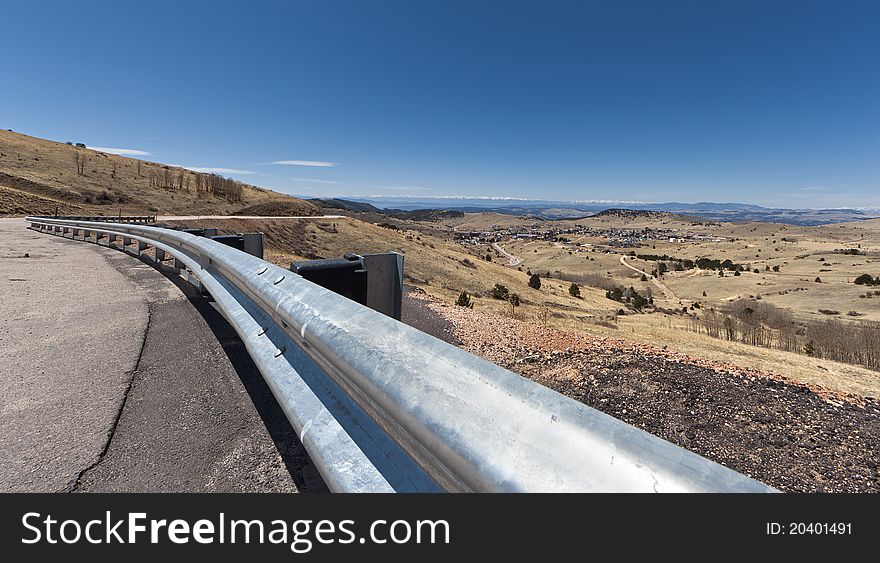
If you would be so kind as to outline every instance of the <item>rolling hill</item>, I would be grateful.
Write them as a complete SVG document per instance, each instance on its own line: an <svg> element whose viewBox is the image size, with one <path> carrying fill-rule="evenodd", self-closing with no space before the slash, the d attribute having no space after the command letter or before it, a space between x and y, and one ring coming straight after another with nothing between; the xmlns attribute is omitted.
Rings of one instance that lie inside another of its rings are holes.
<svg viewBox="0 0 880 563"><path fill-rule="evenodd" d="M182 168L105 153L69 144L41 139L9 131L0 131L0 215L51 214L111 215L124 214L170 214L191 215L240 213L252 207L278 203L287 215L316 215L321 213L314 205L287 195L213 175L196 172Z"/></svg>

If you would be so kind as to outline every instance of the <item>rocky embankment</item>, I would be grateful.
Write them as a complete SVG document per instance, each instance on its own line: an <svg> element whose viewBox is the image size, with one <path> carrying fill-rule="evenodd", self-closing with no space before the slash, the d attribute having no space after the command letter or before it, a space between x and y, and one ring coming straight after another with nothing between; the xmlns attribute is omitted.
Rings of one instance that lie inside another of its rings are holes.
<svg viewBox="0 0 880 563"><path fill-rule="evenodd" d="M416 307L432 311L452 328L443 327L450 340L465 349L619 419L787 492L880 492L880 400L836 393L821 388L800 384L787 377L694 358L650 345L573 333L441 303L420 293L410 293L406 299L417 301Z"/></svg>

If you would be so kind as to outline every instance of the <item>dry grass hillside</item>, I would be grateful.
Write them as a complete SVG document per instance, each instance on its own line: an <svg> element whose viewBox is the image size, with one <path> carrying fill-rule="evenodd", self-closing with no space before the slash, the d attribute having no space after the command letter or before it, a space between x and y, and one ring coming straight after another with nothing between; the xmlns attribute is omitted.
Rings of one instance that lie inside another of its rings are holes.
<svg viewBox="0 0 880 563"><path fill-rule="evenodd" d="M470 247L414 230L393 230L348 217L338 219L280 219L264 220L242 219L185 221L185 225L221 227L228 232L264 232L267 236L267 259L287 268L292 260L339 257L348 252L365 253L396 251L404 253L406 282L452 306L461 291L474 295L474 310L510 317L512 311L508 303L491 297L490 290L498 282L520 296L523 304L516 309L515 316L520 320L601 336L610 336L667 347L697 358L785 375L797 380L844 392L868 396L880 396L880 373L858 366L784 351L722 340L687 331L688 316L650 312L637 313L617 302L605 298L605 290L581 286L581 299L568 294L569 283L543 277L540 290L528 286L527 268L559 262L563 258L579 261L581 271L598 271L615 280L642 290L648 287L635 273L621 266L619 256L592 252L593 262L583 255L569 255L567 250L551 244L537 253L522 252L543 245L542 241L506 243L506 247L521 253L525 260L522 271L506 266L507 262L496 254L491 262L484 261L486 247ZM659 291L654 291L659 303L665 302Z"/></svg>
<svg viewBox="0 0 880 563"><path fill-rule="evenodd" d="M246 184L224 181L218 177L160 164L95 151L6 131L0 131L0 215L55 214L111 215L124 214L178 214L182 215L235 214L257 205L284 204L287 215L317 215L319 210L307 202L282 194Z"/></svg>
<svg viewBox="0 0 880 563"><path fill-rule="evenodd" d="M529 287L527 273L502 265L500 258L489 263L455 243L417 231L395 230L381 227L352 218L345 217L338 219L283 219L261 220L240 219L185 221L185 225L220 227L229 232L261 231L266 235L267 259L285 267L293 260L339 257L349 252L362 254L395 251L404 253L406 282L450 303L464 290L475 298L475 307L488 311L509 313L511 308L507 302L493 298L488 294L497 282L506 286L510 292L520 295L522 305L515 310L518 317L528 319L539 319L542 307L559 318L564 314L595 318L603 318L616 312L620 305L606 299L603 291L584 287L580 300L568 294L568 284L555 280L544 280L540 291Z"/></svg>
<svg viewBox="0 0 880 563"><path fill-rule="evenodd" d="M533 217L528 217L503 214L492 212L485 212L483 213L465 213L464 216L446 219L440 222L443 226L461 231L479 231L496 229L517 228L536 228L547 222L544 220Z"/></svg>

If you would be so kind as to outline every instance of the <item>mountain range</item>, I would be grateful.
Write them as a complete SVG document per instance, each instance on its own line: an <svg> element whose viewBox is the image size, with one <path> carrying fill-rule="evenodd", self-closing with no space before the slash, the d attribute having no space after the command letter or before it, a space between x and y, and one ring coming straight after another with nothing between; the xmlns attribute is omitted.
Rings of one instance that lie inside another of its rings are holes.
<svg viewBox="0 0 880 563"><path fill-rule="evenodd" d="M610 208L619 208L670 212L698 216L708 220L741 222L750 221L772 222L797 225L815 225L854 221L880 217L880 208L838 208L804 209L774 208L735 202L698 202L694 203L621 201L613 200L558 201L495 197L467 197L347 196L345 200L370 204L380 209L408 210L433 209L466 212L493 212L521 216L529 215L546 219L556 219L586 217Z"/></svg>

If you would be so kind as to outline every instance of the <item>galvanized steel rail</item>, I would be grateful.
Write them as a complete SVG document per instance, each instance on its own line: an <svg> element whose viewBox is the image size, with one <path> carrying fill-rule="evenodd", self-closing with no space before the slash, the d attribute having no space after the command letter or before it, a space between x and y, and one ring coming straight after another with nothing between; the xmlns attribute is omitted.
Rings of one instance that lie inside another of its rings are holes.
<svg viewBox="0 0 880 563"><path fill-rule="evenodd" d="M26 218L33 229L95 242L121 240L120 249L139 256L150 247L159 261L173 256L173 268L186 272L191 281L210 293L228 321L236 330L330 489L341 492L409 492L444 491L507 492L774 492L772 488L618 420L307 281L292 272L212 240L178 231L141 225L35 217Z"/></svg>

